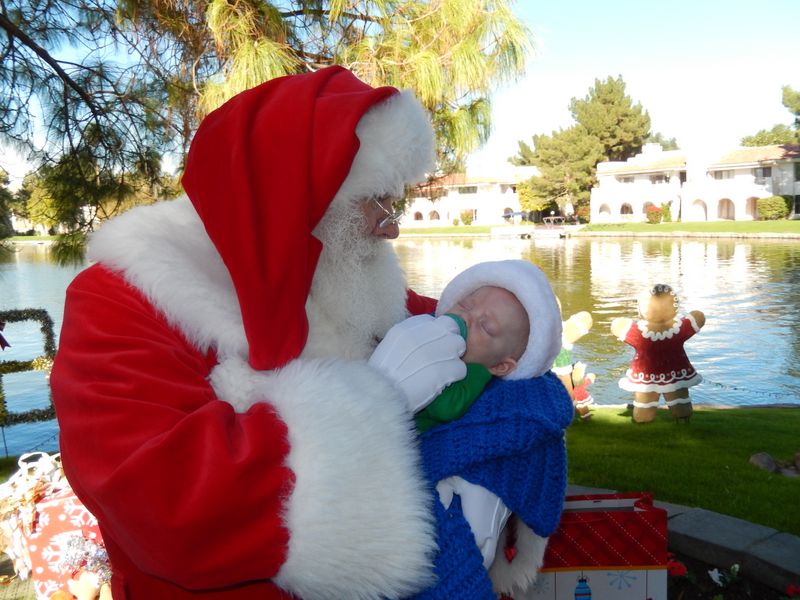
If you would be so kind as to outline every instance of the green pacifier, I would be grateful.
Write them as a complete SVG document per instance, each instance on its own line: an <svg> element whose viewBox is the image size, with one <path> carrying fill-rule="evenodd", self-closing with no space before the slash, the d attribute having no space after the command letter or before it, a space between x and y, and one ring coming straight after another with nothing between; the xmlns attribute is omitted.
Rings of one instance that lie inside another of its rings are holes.
<svg viewBox="0 0 800 600"><path fill-rule="evenodd" d="M445 316L452 318L458 325L461 337L465 340L467 339L467 327L466 323L463 318L455 314L451 313L445 313L444 317Z"/></svg>

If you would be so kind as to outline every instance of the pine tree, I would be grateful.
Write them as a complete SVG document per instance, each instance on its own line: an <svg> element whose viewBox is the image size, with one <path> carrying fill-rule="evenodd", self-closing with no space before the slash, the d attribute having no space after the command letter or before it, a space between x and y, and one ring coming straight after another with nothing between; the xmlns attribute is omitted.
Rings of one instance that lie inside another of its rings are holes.
<svg viewBox="0 0 800 600"><path fill-rule="evenodd" d="M63 176L64 181L48 193L71 228L88 232L108 206L119 210L135 199L130 183L131 176L147 176L150 189L159 189L161 158L172 154L181 165L200 118L236 93L275 77L341 64L372 85L391 85L414 90L431 114L438 141L439 170L446 173L462 166L466 156L488 138L491 126L489 95L495 86L520 77L531 48L531 34L509 8L514 0L281 0L61 0L57 2L5 1L0 8L0 42L5 50L0 65L0 137L18 147L26 147L39 165L49 166L47 182ZM74 217L75 190L85 187L89 220ZM44 126L44 137L32 133Z"/></svg>
<svg viewBox="0 0 800 600"><path fill-rule="evenodd" d="M794 90L789 86L782 87L782 103L792 114L794 118L794 122L792 126L782 124L778 124L769 130L762 129L755 134L750 136L746 136L741 139L741 145L746 146L780 145L787 144L796 144L800 143L800 92Z"/></svg>
<svg viewBox="0 0 800 600"><path fill-rule="evenodd" d="M649 115L641 106L625 94L625 84L620 75L617 79L608 77L604 83L597 79L584 100L572 99L570 109L576 121L575 126L555 132L551 135L533 135L533 149L523 141L518 142L518 154L508 160L516 165L533 165L539 169L541 175L530 179L530 206L537 206L554 200L561 209L569 201L577 211L588 207L591 189L595 184L596 164L604 160L624 160L640 152L645 141L649 138L665 147L677 144L674 138L666 141L660 133L651 136Z"/></svg>
<svg viewBox="0 0 800 600"><path fill-rule="evenodd" d="M581 124L554 132L551 136L543 135L534 135L533 140L535 149L532 162L540 170L540 176L529 179L532 196L540 206L554 201L562 209L569 201L576 209L588 205L591 187L596 183L595 176L596 163L603 159L603 148L600 142L585 129ZM527 210L536 209L532 207Z"/></svg>
<svg viewBox="0 0 800 600"><path fill-rule="evenodd" d="M8 187L10 181L7 172L0 167L0 240L13 235L13 228L11 224L11 206L13 199L13 195L11 191Z"/></svg>
<svg viewBox="0 0 800 600"><path fill-rule="evenodd" d="M570 101L570 110L576 122L584 127L589 134L597 138L603 146L603 156L610 161L623 161L640 152L644 142L650 134L650 116L639 103L634 104L631 98L625 94L625 84L621 76L615 79L609 76L603 83L598 78L586 97L581 100L574 98Z"/></svg>

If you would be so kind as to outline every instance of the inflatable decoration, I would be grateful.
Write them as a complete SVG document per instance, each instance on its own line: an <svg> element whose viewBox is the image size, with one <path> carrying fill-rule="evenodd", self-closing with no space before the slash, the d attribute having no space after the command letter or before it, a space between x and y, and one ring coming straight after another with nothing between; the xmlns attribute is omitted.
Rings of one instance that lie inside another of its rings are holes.
<svg viewBox="0 0 800 600"><path fill-rule="evenodd" d="M593 403L593 399L585 393L584 380L585 365L581 363L572 364L572 350L576 342L588 333L593 324L593 319L590 313L585 310L572 315L562 323L562 348L555 360L552 370L562 382L569 393L576 411L583 420L588 419L591 415L589 406ZM582 364L581 373L575 373L576 364ZM576 397L576 386L582 387L578 393L580 399ZM592 375L589 383L594 382L594 375Z"/></svg>
<svg viewBox="0 0 800 600"><path fill-rule="evenodd" d="M611 321L611 333L635 349L635 354L626 375L619 382L620 388L634 393L633 420L639 423L651 422L655 417L659 399L662 395L671 413L676 419L688 421L693 411L688 388L701 382L702 378L689 361L683 347L684 343L702 328L705 322L705 315L699 311L692 311L687 314L679 314L677 296L669 285L658 284L638 297L639 321L620 317Z"/></svg>

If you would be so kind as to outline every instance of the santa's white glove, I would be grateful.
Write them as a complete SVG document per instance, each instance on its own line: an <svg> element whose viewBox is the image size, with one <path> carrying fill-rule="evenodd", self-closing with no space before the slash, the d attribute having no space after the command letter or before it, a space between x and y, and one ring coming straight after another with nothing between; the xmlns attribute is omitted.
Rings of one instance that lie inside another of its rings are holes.
<svg viewBox="0 0 800 600"><path fill-rule="evenodd" d="M440 393L445 386L466 376L466 365L460 359L466 348L465 340L460 336L458 324L452 318L445 316L435 318L430 315L417 315L404 320L391 328L372 354L367 364L387 375L407 395L409 409L414 413L425 407Z"/></svg>

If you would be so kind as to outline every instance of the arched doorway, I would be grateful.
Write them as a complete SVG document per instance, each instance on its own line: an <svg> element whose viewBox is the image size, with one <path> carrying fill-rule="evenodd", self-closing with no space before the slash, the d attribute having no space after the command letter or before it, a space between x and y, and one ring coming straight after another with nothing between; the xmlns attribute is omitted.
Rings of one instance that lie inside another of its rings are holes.
<svg viewBox="0 0 800 600"><path fill-rule="evenodd" d="M418 211L414 213L413 221L421 221L423 220L423 216L421 212Z"/></svg>
<svg viewBox="0 0 800 600"><path fill-rule="evenodd" d="M599 207L598 216L598 221L602 223L611 222L611 210L608 204L603 204Z"/></svg>
<svg viewBox="0 0 800 600"><path fill-rule="evenodd" d="M434 210L429 213L429 220L434 221L438 221L440 220L440 216L438 212Z"/></svg>
<svg viewBox="0 0 800 600"><path fill-rule="evenodd" d="M745 209L745 215L747 219L754 220L758 220L757 199L756 197L752 197L747 199Z"/></svg>
<svg viewBox="0 0 800 600"><path fill-rule="evenodd" d="M719 201L718 205L717 218L723 220L735 220L735 208L733 203L729 198L724 198Z"/></svg>
<svg viewBox="0 0 800 600"><path fill-rule="evenodd" d="M707 221L707 207L705 202L698 199L693 202L691 206L690 215L690 221Z"/></svg>

